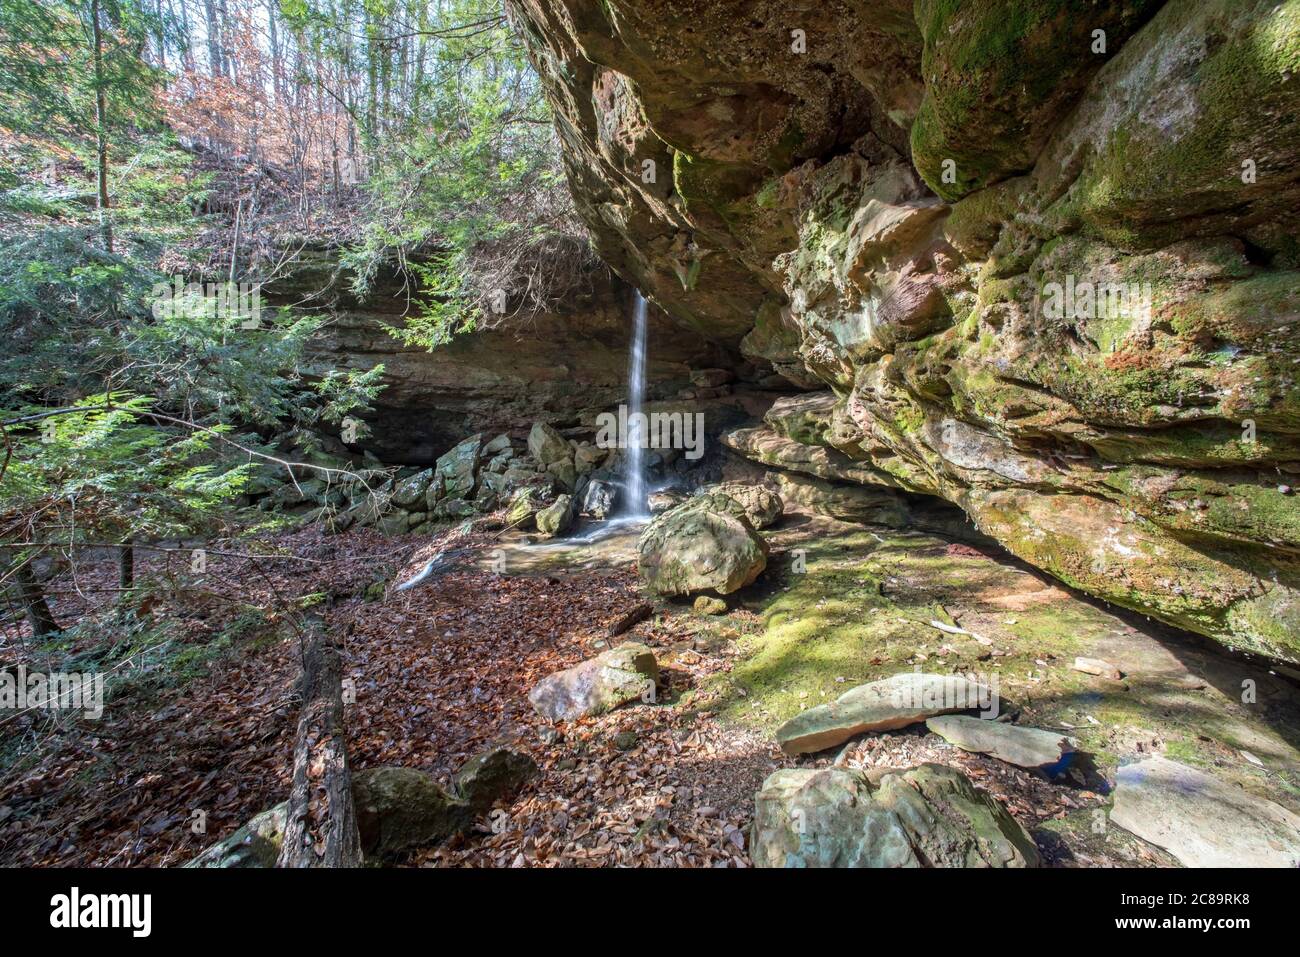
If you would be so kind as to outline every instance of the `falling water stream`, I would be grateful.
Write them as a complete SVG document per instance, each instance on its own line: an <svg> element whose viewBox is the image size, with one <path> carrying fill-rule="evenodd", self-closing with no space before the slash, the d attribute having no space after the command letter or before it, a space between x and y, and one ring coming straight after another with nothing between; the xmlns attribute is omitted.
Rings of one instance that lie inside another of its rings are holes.
<svg viewBox="0 0 1300 957"><path fill-rule="evenodd" d="M639 291L634 291L633 329L628 376L629 393L627 415L626 479L624 513L631 517L644 517L648 515L645 468L645 420L642 414L645 390L647 303Z"/></svg>
<svg viewBox="0 0 1300 957"><path fill-rule="evenodd" d="M639 291L634 293L632 335L628 371L628 398L626 406L626 435L620 436L624 447L622 503L617 514L573 533L553 539L506 547L508 565L517 572L552 572L567 568L608 567L635 559L637 540L641 529L649 519L648 490L645 460L646 422L643 413L646 371L647 303ZM417 577L399 587L404 589L414 586L438 569L440 554Z"/></svg>

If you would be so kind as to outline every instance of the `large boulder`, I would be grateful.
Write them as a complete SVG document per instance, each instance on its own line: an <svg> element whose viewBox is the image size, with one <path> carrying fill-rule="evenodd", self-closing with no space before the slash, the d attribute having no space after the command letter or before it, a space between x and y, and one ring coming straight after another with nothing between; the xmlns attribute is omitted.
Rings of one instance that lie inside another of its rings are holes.
<svg viewBox="0 0 1300 957"><path fill-rule="evenodd" d="M885 679L854 687L832 702L805 711L781 725L776 734L781 749L788 755L812 753L836 746L861 733L892 730L908 726L936 715L976 709L995 715L998 703L995 691L984 684L962 676L904 672Z"/></svg>
<svg viewBox="0 0 1300 957"><path fill-rule="evenodd" d="M824 769L782 769L770 775L757 795L750 841L750 856L757 867L831 868L964 867L1022 868L1039 866L1039 856L1033 840L995 799L976 789L962 773L942 765L926 764L908 771L885 774L875 789L861 771L835 767Z"/></svg>
<svg viewBox="0 0 1300 957"><path fill-rule="evenodd" d="M593 478L587 484L582 496L580 512L585 515L602 520L611 516L616 506L619 486L611 481Z"/></svg>
<svg viewBox="0 0 1300 957"><path fill-rule="evenodd" d="M640 699L653 700L659 669L653 652L645 645L635 642L625 642L571 668L552 674L538 683L529 693L529 701L538 713L552 721L571 720L581 717L604 713L623 704Z"/></svg>
<svg viewBox="0 0 1300 957"><path fill-rule="evenodd" d="M529 454L544 466L548 466L553 463L572 458L572 450L567 440L551 426L539 421L532 426L527 441Z"/></svg>
<svg viewBox="0 0 1300 957"><path fill-rule="evenodd" d="M469 499L476 488L476 482L482 449L483 438L481 434L476 434L459 443L436 460L434 486L440 488L439 497Z"/></svg>
<svg viewBox="0 0 1300 957"><path fill-rule="evenodd" d="M765 541L754 528L741 505L727 495L705 495L695 497L655 517L641 534L638 546L638 569L642 581L655 592L666 595L683 595L712 589L723 594L733 592L753 582L765 568L769 550Z"/></svg>
<svg viewBox="0 0 1300 957"><path fill-rule="evenodd" d="M528 755L510 748L498 746L481 752L469 760L453 777L453 790L457 798L469 804L472 811L477 814L485 812L495 802L512 798L529 781L539 773L537 763Z"/></svg>
<svg viewBox="0 0 1300 957"><path fill-rule="evenodd" d="M392 493L391 501L394 505L404 508L408 508L424 501L428 490L434 478L434 469L426 469L397 482Z"/></svg>
<svg viewBox="0 0 1300 957"><path fill-rule="evenodd" d="M764 485L738 482L728 482L706 488L705 494L721 494L729 496L741 505L755 529L764 529L776 523L783 514L783 504L781 496Z"/></svg>
<svg viewBox="0 0 1300 957"><path fill-rule="evenodd" d="M475 814L468 802L447 793L428 775L418 770L402 767L382 767L354 773L352 789L363 853L368 856L388 857L410 849L439 842L468 827Z"/></svg>
<svg viewBox="0 0 1300 957"><path fill-rule="evenodd" d="M1300 867L1300 817L1276 803L1254 795L1213 776L1157 755L1119 768L1110 822L1170 852L1186 867Z"/></svg>

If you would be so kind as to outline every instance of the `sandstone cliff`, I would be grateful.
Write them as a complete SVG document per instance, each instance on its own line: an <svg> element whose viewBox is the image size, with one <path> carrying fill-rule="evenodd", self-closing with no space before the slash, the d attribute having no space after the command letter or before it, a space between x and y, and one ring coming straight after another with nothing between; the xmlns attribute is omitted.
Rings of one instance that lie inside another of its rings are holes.
<svg viewBox="0 0 1300 957"><path fill-rule="evenodd" d="M606 261L696 334L768 364L797 386L826 393L801 415L771 415L769 440L825 447L853 466L853 477L950 499L1016 554L1083 590L1239 647L1300 661L1300 507L1292 493L1300 464L1300 0L817 0L713 0L509 0L555 109L574 195Z"/></svg>
<svg viewBox="0 0 1300 957"><path fill-rule="evenodd" d="M386 330L401 326L411 307L408 287L398 275L381 275L363 301L349 294L349 276L339 273L336 254L329 250L305 250L295 268L272 286L271 302L327 315L327 324L310 346L323 367L367 370L382 362L385 387L367 420L372 429L363 446L389 463L428 465L470 433L516 432L521 438L536 419L544 419L562 426L586 421L626 399L631 290L610 275L593 275L589 288L575 290L564 311L462 335L433 351L403 344ZM735 351L684 333L657 309L648 317L655 347L646 372L650 398L671 396L690 385L690 370L730 361Z"/></svg>

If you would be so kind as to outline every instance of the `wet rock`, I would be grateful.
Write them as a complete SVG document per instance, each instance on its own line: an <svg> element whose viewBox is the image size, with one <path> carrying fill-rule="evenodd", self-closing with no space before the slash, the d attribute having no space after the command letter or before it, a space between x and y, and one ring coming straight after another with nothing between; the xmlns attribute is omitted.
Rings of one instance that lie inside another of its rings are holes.
<svg viewBox="0 0 1300 957"><path fill-rule="evenodd" d="M562 494L557 497L554 503L536 512L534 517L537 529L541 536L548 538L557 536L568 530L573 521L575 513L575 504L573 496Z"/></svg>
<svg viewBox="0 0 1300 957"><path fill-rule="evenodd" d="M757 795L750 844L751 857L757 867L878 868L909 867L1037 867L1040 859L1033 840L995 799L976 789L962 773L940 765L926 764L908 771L885 774L875 788L861 771L833 767L826 769L782 769L768 777Z"/></svg>
<svg viewBox="0 0 1300 957"><path fill-rule="evenodd" d="M612 482L599 479L592 479L587 484L582 496L581 513L602 520L613 514L617 500L618 486Z"/></svg>
<svg viewBox="0 0 1300 957"><path fill-rule="evenodd" d="M726 495L705 495L693 498L655 517L642 533L638 546L638 568L642 582L660 594L671 595L713 590L725 595L752 583L767 565L768 546L749 521L742 506Z"/></svg>
<svg viewBox="0 0 1300 957"><path fill-rule="evenodd" d="M580 717L604 713L626 703L646 697L652 700L659 670L653 652L642 643L626 642L578 665L544 678L529 693L529 700L538 713L552 721L571 720Z"/></svg>
<svg viewBox="0 0 1300 957"><path fill-rule="evenodd" d="M1063 756L1075 749L1077 743L1061 733L1012 725L1008 723L959 715L945 715L928 719L926 723L928 729L964 751L987 754L1002 761L1026 768L1049 768L1060 764Z"/></svg>
<svg viewBox="0 0 1300 957"><path fill-rule="evenodd" d="M666 489L650 493L647 500L647 506L650 513L655 515L663 513L685 501L687 496L678 489Z"/></svg>
<svg viewBox="0 0 1300 957"><path fill-rule="evenodd" d="M776 736L781 749L787 754L815 753L841 744L858 734L871 731L885 731L905 727L936 715L979 708L991 712L996 706L996 698L989 687L961 676L906 672L882 680L855 687L832 702L809 709L786 722L777 730Z"/></svg>
<svg viewBox="0 0 1300 957"><path fill-rule="evenodd" d="M1158 756L1119 768L1110 822L1170 852L1186 867L1300 867L1300 817L1275 803L1256 796L1206 773Z"/></svg>

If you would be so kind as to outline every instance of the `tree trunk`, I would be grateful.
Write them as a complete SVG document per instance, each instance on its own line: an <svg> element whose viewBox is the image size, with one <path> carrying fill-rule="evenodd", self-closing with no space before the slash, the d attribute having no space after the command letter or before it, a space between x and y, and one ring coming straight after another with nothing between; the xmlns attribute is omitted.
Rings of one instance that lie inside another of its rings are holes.
<svg viewBox="0 0 1300 957"><path fill-rule="evenodd" d="M225 72L219 22L216 8L211 0L204 0L203 4L206 26L206 38L209 60L209 71L211 76L215 77L224 76Z"/></svg>
<svg viewBox="0 0 1300 957"><path fill-rule="evenodd" d="M41 586L33 574L30 562L25 560L14 572L14 578L29 621L31 625L34 636L41 637L55 633L61 630L47 603Z"/></svg>
<svg viewBox="0 0 1300 957"><path fill-rule="evenodd" d="M98 208L102 240L106 252L113 253L113 240L111 224L109 217L107 115L106 85L103 67L103 40L100 21L100 0L92 0L91 8L95 89L95 116L96 120Z"/></svg>
<svg viewBox="0 0 1300 957"><path fill-rule="evenodd" d="M313 620L303 657L302 702L294 754L293 777L285 833L277 867L292 868L357 867L363 862L346 752L342 695L342 666L338 650L324 640L321 619Z"/></svg>
<svg viewBox="0 0 1300 957"><path fill-rule="evenodd" d="M281 52L277 26L278 4L277 0L267 0L267 14L269 33L271 68L272 75L271 79L273 99L277 106L282 102L281 78L283 69Z"/></svg>
<svg viewBox="0 0 1300 957"><path fill-rule="evenodd" d="M134 553L133 542L129 539L119 547L118 561L119 567L119 587L125 592L131 590L134 586Z"/></svg>

